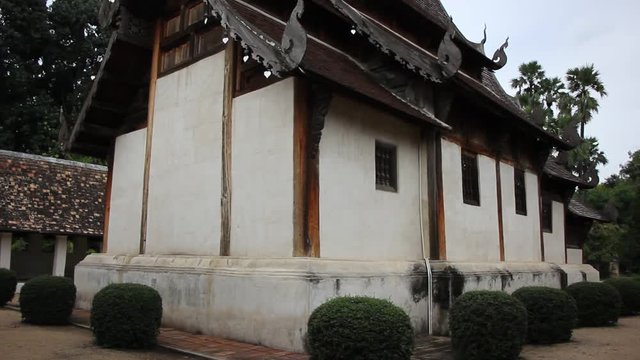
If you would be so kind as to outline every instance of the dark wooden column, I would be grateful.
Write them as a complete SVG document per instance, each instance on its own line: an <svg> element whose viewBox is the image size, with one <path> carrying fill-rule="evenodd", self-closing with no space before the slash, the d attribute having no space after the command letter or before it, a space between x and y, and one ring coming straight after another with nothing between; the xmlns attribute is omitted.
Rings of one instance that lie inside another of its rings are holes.
<svg viewBox="0 0 640 360"><path fill-rule="evenodd" d="M500 261L505 261L504 237L503 224L502 198L501 177L500 163L500 158L496 156L495 163L496 173L497 195L498 226L499 236L499 251Z"/></svg>
<svg viewBox="0 0 640 360"><path fill-rule="evenodd" d="M311 82L303 78L296 78L294 85L295 92L294 99L294 236L293 256L301 256L320 257L320 253L319 172L319 146L325 121L332 95L331 90L326 86Z"/></svg>
<svg viewBox="0 0 640 360"><path fill-rule="evenodd" d="M221 186L221 213L220 244L219 255L226 256L230 255L230 246L232 191L231 166L232 156L232 109L235 84L237 60L237 46L233 40L225 49L224 85L223 92L222 135Z"/></svg>
<svg viewBox="0 0 640 360"><path fill-rule="evenodd" d="M147 230L148 205L149 185L149 178L152 143L154 112L156 89L156 84L158 76L158 72L160 57L160 41L162 30L162 24L160 20L156 20L150 75L147 120L147 129L144 166L143 185L142 210L141 223L139 253L145 253Z"/></svg>

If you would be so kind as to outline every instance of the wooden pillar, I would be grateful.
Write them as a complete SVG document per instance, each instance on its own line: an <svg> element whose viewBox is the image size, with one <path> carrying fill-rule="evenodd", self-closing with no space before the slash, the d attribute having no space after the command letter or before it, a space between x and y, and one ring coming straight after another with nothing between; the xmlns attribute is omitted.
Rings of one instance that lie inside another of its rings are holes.
<svg viewBox="0 0 640 360"><path fill-rule="evenodd" d="M542 206L542 188L541 183L540 174L537 175L538 197L538 206L539 226L540 244L541 252L541 256L540 258L544 263L545 259L544 234L543 230ZM553 208L553 203L551 203L551 208ZM552 219L553 222L553 216Z"/></svg>
<svg viewBox="0 0 640 360"><path fill-rule="evenodd" d="M0 234L0 268L10 269L11 259L12 233L4 232Z"/></svg>
<svg viewBox="0 0 640 360"><path fill-rule="evenodd" d="M238 48L234 40L225 47L224 85L223 90L222 138L221 181L221 226L219 255L226 256L230 255L231 227L232 189L231 167L232 157L232 113L233 97L235 86L236 65L237 58L236 53Z"/></svg>
<svg viewBox="0 0 640 360"><path fill-rule="evenodd" d="M55 276L64 276L65 272L66 261L67 249L67 241L68 237L65 235L58 235L55 240L54 247L54 254L52 274Z"/></svg>
<svg viewBox="0 0 640 360"><path fill-rule="evenodd" d="M107 180L105 189L104 208L104 216L102 244L102 251L100 252L106 253L108 249L108 235L110 215L110 208L112 188L113 172L114 161L115 143L115 139L111 146L110 153L107 159L108 167Z"/></svg>
<svg viewBox="0 0 640 360"><path fill-rule="evenodd" d="M500 159L496 157L495 162L496 173L497 195L498 226L499 234L499 251L500 261L505 261L504 235L503 224L502 194L501 178L500 163Z"/></svg>
<svg viewBox="0 0 640 360"><path fill-rule="evenodd" d="M429 206L429 222L430 244L430 259L446 260L446 245L445 222L443 188L441 136L439 132L433 132L426 138L429 143L427 156L428 172L428 180L429 194L428 198Z"/></svg>
<svg viewBox="0 0 640 360"><path fill-rule="evenodd" d="M160 41L162 30L162 24L160 20L156 21L151 65L150 74L148 104L147 123L146 144L144 165L143 186L142 211L141 222L140 240L139 251L141 254L145 252L146 242L148 209L147 209L149 190L149 176L151 156L153 133L154 108L155 104L156 86L160 57Z"/></svg>
<svg viewBox="0 0 640 360"><path fill-rule="evenodd" d="M294 196L294 213L293 256L310 256L312 235L318 242L315 220L317 211L309 208L310 202L314 200L317 206L316 194L308 192L313 189L309 183L318 175L317 166L317 160L314 173L307 173L312 161L309 157L308 147L309 101L309 91L308 84L303 78L295 77L294 82L294 128L293 132ZM315 186L317 190L317 181L315 181ZM309 232L311 226L315 228Z"/></svg>

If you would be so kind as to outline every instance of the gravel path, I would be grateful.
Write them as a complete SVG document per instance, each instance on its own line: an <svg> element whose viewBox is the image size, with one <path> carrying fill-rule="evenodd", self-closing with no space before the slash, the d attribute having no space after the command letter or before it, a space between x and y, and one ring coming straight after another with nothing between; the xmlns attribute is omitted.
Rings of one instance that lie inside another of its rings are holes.
<svg viewBox="0 0 640 360"><path fill-rule="evenodd" d="M123 351L101 348L93 344L92 332L71 325L65 326L35 326L22 323L20 313L11 309L0 308L0 359L7 359L52 360L75 359L82 360L86 359L93 360L194 360L199 358L184 355L160 349L152 351Z"/></svg>
<svg viewBox="0 0 640 360"><path fill-rule="evenodd" d="M521 354L522 360L541 360L545 359L562 360L640 360L640 316L621 318L617 326L596 328L575 328L571 342L547 346L540 346L526 345Z"/></svg>

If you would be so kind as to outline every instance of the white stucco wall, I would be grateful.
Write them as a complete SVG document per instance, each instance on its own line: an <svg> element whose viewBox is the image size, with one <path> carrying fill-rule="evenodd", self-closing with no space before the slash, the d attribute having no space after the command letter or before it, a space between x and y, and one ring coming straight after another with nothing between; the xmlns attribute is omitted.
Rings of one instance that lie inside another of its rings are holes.
<svg viewBox="0 0 640 360"><path fill-rule="evenodd" d="M107 253L113 255L138 254L140 247L142 200L146 138L146 128L122 135L116 138L113 165L112 185L109 217Z"/></svg>
<svg viewBox="0 0 640 360"><path fill-rule="evenodd" d="M355 100L337 94L332 101L327 115L320 145L319 172L320 202L320 250L322 258L374 260L420 259L422 255L420 234L418 153L420 146L420 130L394 117ZM375 175L375 140L395 145L397 150L397 168L398 192L376 190ZM428 227L424 233L428 244Z"/></svg>
<svg viewBox="0 0 640 360"><path fill-rule="evenodd" d="M579 249L567 248L567 264L582 264L583 257L583 253L582 249Z"/></svg>
<svg viewBox="0 0 640 360"><path fill-rule="evenodd" d="M562 202L552 201L552 233L543 232L544 247L545 255L545 262L549 262L559 264L565 264L565 241L564 218L564 206Z"/></svg>
<svg viewBox="0 0 640 360"><path fill-rule="evenodd" d="M502 206L505 261L541 261L541 257L539 203L539 191L537 175L525 169L525 183L526 195L527 215L518 215L515 211L514 170L512 165L507 164L500 162L500 171L502 190Z"/></svg>
<svg viewBox="0 0 640 360"><path fill-rule="evenodd" d="M445 220L446 252L447 259L451 261L500 261L500 253L497 196L497 189L495 161L489 157L478 155L478 166L480 201L480 207L463 203L462 182L461 147L455 143L442 139L442 167Z"/></svg>
<svg viewBox="0 0 640 360"><path fill-rule="evenodd" d="M157 80L149 186L146 254L180 254L219 255L221 176L221 127L224 72L224 53L219 53Z"/></svg>
<svg viewBox="0 0 640 360"><path fill-rule="evenodd" d="M232 129L232 192L230 253L234 256L291 257L293 250L293 115L294 78L289 78L259 90L245 94L234 99Z"/></svg>

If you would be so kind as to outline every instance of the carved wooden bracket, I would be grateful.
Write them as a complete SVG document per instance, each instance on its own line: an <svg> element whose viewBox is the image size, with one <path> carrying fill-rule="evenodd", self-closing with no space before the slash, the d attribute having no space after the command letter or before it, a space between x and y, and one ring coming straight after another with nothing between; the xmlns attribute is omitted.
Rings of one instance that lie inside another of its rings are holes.
<svg viewBox="0 0 640 360"><path fill-rule="evenodd" d="M239 41L242 47L250 51L252 57L275 75L280 76L297 68L302 60L306 51L307 41L307 33L299 21L304 11L304 0L299 0L292 12L284 31L282 40L280 44L259 30L239 15L234 10L227 0L206 0L212 14L220 19L221 24L226 30L230 36Z"/></svg>
<svg viewBox="0 0 640 360"><path fill-rule="evenodd" d="M384 53L394 57L399 62L409 69L416 72L427 79L436 82L440 82L454 75L458 70L461 63L461 55L460 51L452 41L455 31L446 33L438 51L438 59L430 59L427 54L422 53L419 49L413 47L396 36L382 25L370 18L342 0L331 0L331 2L336 9L351 20L358 31L366 36L369 41L376 46Z"/></svg>
<svg viewBox="0 0 640 360"><path fill-rule="evenodd" d="M449 18L449 26L438 48L438 62L443 70L441 70L443 78L451 78L459 69L462 62L462 54L458 47L454 44L453 40L455 37L456 29L451 18Z"/></svg>
<svg viewBox="0 0 640 360"><path fill-rule="evenodd" d="M314 83L311 87L311 113L309 131L309 159L316 159L318 155L320 142L325 123L325 119L332 97L332 92L330 88L325 85Z"/></svg>

